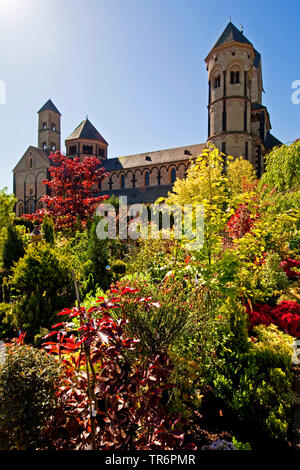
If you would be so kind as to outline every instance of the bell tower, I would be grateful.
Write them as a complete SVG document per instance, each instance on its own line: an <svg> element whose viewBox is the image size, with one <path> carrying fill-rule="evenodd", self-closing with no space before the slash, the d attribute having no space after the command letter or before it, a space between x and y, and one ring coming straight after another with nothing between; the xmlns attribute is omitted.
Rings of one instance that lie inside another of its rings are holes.
<svg viewBox="0 0 300 470"><path fill-rule="evenodd" d="M253 140L251 132L251 90L252 68L255 57L255 51L252 44L244 35L242 30L238 30L230 21L224 31L204 61L207 63L209 95L208 100L208 142L212 142L222 152L235 157L242 156L252 162L253 158Z"/></svg>
<svg viewBox="0 0 300 470"><path fill-rule="evenodd" d="M61 147L61 136L61 127L60 122L61 118L61 114L50 99L46 103L38 112L38 148L50 152L60 151Z"/></svg>

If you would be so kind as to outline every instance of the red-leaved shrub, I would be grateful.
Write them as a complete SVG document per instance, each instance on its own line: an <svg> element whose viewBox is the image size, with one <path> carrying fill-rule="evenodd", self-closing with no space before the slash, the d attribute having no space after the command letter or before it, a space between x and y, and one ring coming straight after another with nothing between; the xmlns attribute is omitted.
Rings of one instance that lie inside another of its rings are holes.
<svg viewBox="0 0 300 470"><path fill-rule="evenodd" d="M254 305L253 310L248 309L249 318L251 327L260 324L268 325L272 323L276 325L280 328L291 335L295 337L300 338L300 306L298 303L291 301L283 301L278 305L272 308L268 305L264 304L258 304Z"/></svg>
<svg viewBox="0 0 300 470"><path fill-rule="evenodd" d="M258 216L252 214L248 208L247 204L240 204L235 212L232 216L227 223L226 230L233 239L238 239L242 237L251 230L254 223Z"/></svg>
<svg viewBox="0 0 300 470"><path fill-rule="evenodd" d="M284 270L287 277L291 280L296 280L299 278L300 274L300 272L294 271L290 268L300 268L300 261L295 260L291 259L288 259L281 262L280 267Z"/></svg>
<svg viewBox="0 0 300 470"><path fill-rule="evenodd" d="M121 308L118 303L125 292L114 289L112 298L106 301L103 297L98 300L98 305L89 309L77 308L63 310L59 315L67 315L68 320L54 326L55 331L47 336L54 336L56 341L47 341L44 345L50 352L61 356L65 367L65 374L57 393L57 406L44 431L45 449L73 449L130 450L176 449L183 445L185 437L182 427L183 423L178 417L169 414L166 406L169 375L172 367L166 354L158 354L145 361L138 360L138 355L133 361L132 354L138 341L127 336L124 330L126 319L114 320L108 311L113 308ZM75 318L80 319L80 326L70 329L70 323ZM136 294L138 289L125 288Z"/></svg>

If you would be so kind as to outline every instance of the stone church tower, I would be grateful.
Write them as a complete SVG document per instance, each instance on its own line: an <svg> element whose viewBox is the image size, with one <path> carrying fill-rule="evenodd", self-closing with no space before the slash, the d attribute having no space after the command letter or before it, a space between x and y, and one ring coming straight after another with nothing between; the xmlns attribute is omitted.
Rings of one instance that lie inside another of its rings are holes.
<svg viewBox="0 0 300 470"><path fill-rule="evenodd" d="M266 107L262 105L263 84L262 79L261 56L242 32L229 22L223 33L215 44L205 60L207 65L209 94L208 99L208 142L212 142L224 153L235 157L242 156L250 161L256 169L257 175L261 176L264 170L264 155L274 147L282 143L270 134L271 125L268 111Z"/></svg>
<svg viewBox="0 0 300 470"><path fill-rule="evenodd" d="M60 135L61 130L60 126L61 114L51 100L49 99L38 112L38 146L29 146L29 147L19 161L13 171L13 187L14 193L17 199L16 210L17 217L25 213L32 213L37 209L41 209L43 206L41 199L47 192L47 188L43 183L44 180L49 178L49 171L50 164L49 157L50 153L61 149L60 144Z"/></svg>
<svg viewBox="0 0 300 470"><path fill-rule="evenodd" d="M47 150L51 152L56 151L60 151L61 129L60 123L61 115L51 100L49 99L45 104L38 112L38 148L47 151Z"/></svg>

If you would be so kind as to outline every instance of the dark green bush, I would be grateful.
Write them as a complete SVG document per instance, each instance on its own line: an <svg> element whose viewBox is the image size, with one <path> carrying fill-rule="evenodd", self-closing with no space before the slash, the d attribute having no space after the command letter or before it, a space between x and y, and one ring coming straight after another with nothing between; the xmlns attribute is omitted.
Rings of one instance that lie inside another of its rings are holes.
<svg viewBox="0 0 300 470"><path fill-rule="evenodd" d="M12 337L14 333L13 322L13 316L12 305L8 303L0 303L0 340L6 339Z"/></svg>
<svg viewBox="0 0 300 470"><path fill-rule="evenodd" d="M7 234L6 239L4 243L2 255L2 261L3 267L6 273L10 273L13 266L18 260L24 256L25 252L24 244L21 236L17 229L14 225L9 225L7 229Z"/></svg>
<svg viewBox="0 0 300 470"><path fill-rule="evenodd" d="M54 226L52 218L45 215L43 219L42 228L41 226L44 241L52 246L54 245Z"/></svg>
<svg viewBox="0 0 300 470"><path fill-rule="evenodd" d="M255 429L267 436L276 439L286 439L291 419L291 407L293 400L293 376L291 368L292 346L293 338L281 332L273 325L266 327L262 325L254 329L256 336L247 340L245 336L243 341L242 328L234 329L231 321L231 331L224 334L224 341L218 352L219 360L213 374L212 381L216 396L224 401L224 405L245 425L255 433ZM242 320L234 324L242 324Z"/></svg>
<svg viewBox="0 0 300 470"><path fill-rule="evenodd" d="M111 272L113 280L117 280L126 274L126 263L123 261L118 259L114 261L113 262L111 266Z"/></svg>
<svg viewBox="0 0 300 470"><path fill-rule="evenodd" d="M32 347L14 342L7 347L6 362L0 366L0 449L5 450L15 449L20 450L34 449L38 447L41 431L46 420L51 414L55 403L54 399L55 387L60 375L60 367L55 359L42 350L38 350Z"/></svg>
<svg viewBox="0 0 300 470"><path fill-rule="evenodd" d="M16 324L19 329L27 331L31 340L39 331L40 327L46 328L50 328L53 323L57 311L70 304L74 297L74 291L72 277L70 270L66 261L62 258L58 258L54 249L49 244L41 243L37 245L31 245L28 249L25 256L16 265L9 280L15 304L14 308Z"/></svg>
<svg viewBox="0 0 300 470"><path fill-rule="evenodd" d="M28 232L32 232L32 231L34 227L33 223L30 220L18 217L15 217L14 221L14 225L18 225L26 227L26 228Z"/></svg>

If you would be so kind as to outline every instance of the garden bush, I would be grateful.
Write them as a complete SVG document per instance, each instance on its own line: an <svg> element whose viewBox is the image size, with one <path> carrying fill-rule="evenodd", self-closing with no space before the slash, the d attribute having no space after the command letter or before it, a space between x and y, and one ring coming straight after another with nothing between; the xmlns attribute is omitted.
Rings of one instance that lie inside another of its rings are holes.
<svg viewBox="0 0 300 470"><path fill-rule="evenodd" d="M293 350L292 346L293 338L278 330L274 325L268 326L262 325L254 329L255 336L248 341L244 351L235 348L229 335L223 345L223 352L219 352L224 361L219 363L218 369L213 380L213 384L216 395L224 401L224 407L229 409L254 435L256 431L265 437L282 440L287 440L293 400L293 376L291 368L291 361Z"/></svg>
<svg viewBox="0 0 300 470"><path fill-rule="evenodd" d="M134 351L138 340L130 338L124 331L126 319L114 320L110 315L110 310L118 307L117 296L107 300L100 298L97 306L91 307L88 311L84 308L64 309L60 315L69 317L67 321L54 326L56 331L48 335L49 341L43 343L50 353L63 355L66 371L64 380L58 394L58 404L44 430L45 448L62 450L79 449L126 450L130 449L143 450L159 449L166 450L178 448L183 444L185 437L180 425L180 418L168 413L166 406L167 383L171 365L167 355L162 353L152 356L146 363L140 364L137 355L135 365L128 361L127 353ZM80 329L69 321L80 317ZM86 374L82 371L85 365Z"/></svg>
<svg viewBox="0 0 300 470"><path fill-rule="evenodd" d="M24 256L25 252L24 244L21 235L18 230L16 226L10 224L7 229L7 235L3 246L2 259L2 263L7 275L10 273L12 268L17 261Z"/></svg>
<svg viewBox="0 0 300 470"><path fill-rule="evenodd" d="M24 329L32 339L34 335L38 333L40 327L49 328L53 322L53 317L55 313L74 298L74 290L71 273L67 262L63 259L58 258L54 249L49 244L41 243L37 245L32 244L28 249L25 255L16 265L9 280L14 300L14 305L15 323L18 329Z"/></svg>
<svg viewBox="0 0 300 470"><path fill-rule="evenodd" d="M37 449L41 441L41 433L46 421L52 413L55 402L55 387L60 376L60 368L56 360L45 352L23 344L19 341L14 341L7 346L5 363L0 366L0 449L5 450L22 450Z"/></svg>
<svg viewBox="0 0 300 470"><path fill-rule="evenodd" d="M0 303L0 340L5 340L12 337L14 335L13 320L13 314L12 305L4 302L5 303Z"/></svg>

